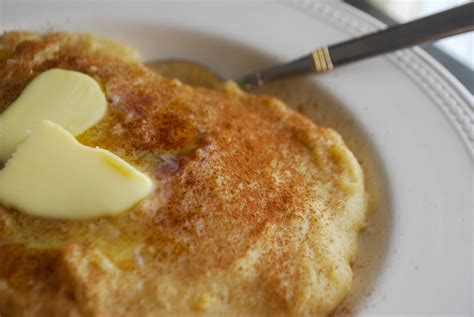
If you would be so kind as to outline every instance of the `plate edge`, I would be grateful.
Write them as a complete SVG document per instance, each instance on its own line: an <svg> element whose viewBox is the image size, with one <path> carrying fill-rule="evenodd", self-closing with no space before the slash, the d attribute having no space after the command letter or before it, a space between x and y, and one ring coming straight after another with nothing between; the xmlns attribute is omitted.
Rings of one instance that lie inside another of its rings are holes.
<svg viewBox="0 0 474 317"><path fill-rule="evenodd" d="M421 88L425 91L440 109L454 128L469 154L471 161L474 157L474 135L472 127L474 123L474 107L471 103L472 96L462 84L442 65L426 52L419 47L414 47L387 54L386 58L394 65L401 70ZM332 24L353 36L359 35L385 28L385 24L364 12L343 2L335 2L303 0L291 0L280 3L288 7L305 11Z"/></svg>

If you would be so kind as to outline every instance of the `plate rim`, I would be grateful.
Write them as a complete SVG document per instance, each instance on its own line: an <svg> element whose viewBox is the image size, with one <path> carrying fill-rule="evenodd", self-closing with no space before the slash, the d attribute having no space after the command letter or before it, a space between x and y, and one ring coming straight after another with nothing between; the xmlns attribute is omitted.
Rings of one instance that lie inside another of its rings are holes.
<svg viewBox="0 0 474 317"><path fill-rule="evenodd" d="M474 114L474 105L471 101L473 97L465 87L442 65L433 57L421 48L417 46L384 55L391 63L411 79L417 86L423 90L441 111L461 139L465 149L470 157L471 162L474 158ZM303 12L311 16L323 19L343 32L352 36L358 36L385 28L388 26L374 17L344 2L336 2L301 0L288 0L284 2L280 0L279 3L289 8Z"/></svg>

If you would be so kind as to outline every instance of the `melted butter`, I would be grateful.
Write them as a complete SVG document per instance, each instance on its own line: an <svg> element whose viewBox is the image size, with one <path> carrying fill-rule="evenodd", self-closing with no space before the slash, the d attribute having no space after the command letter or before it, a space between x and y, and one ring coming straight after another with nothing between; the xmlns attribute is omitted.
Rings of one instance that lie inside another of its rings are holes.
<svg viewBox="0 0 474 317"><path fill-rule="evenodd" d="M0 47L0 61L7 59L11 54L12 53L11 50L1 49Z"/></svg>

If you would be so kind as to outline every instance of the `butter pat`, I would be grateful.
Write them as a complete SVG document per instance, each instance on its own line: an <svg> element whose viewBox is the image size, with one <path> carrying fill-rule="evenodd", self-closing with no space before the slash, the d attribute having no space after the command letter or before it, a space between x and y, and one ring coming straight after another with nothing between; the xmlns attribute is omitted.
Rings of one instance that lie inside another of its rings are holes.
<svg viewBox="0 0 474 317"><path fill-rule="evenodd" d="M58 124L65 128L74 135L78 135L97 123L105 115L107 108L106 99L98 83L89 76L78 72L59 69L54 69L42 73L33 80L23 91L16 101L8 107L0 117L0 162L4 162L9 159L19 144L25 140L29 131L43 120L48 120Z"/></svg>
<svg viewBox="0 0 474 317"><path fill-rule="evenodd" d="M83 219L118 214L130 208L150 193L153 189L153 184L149 177L140 172L119 157L106 150L88 147L81 144L66 130L60 126L49 121L42 121L38 127L34 129L30 136L20 145L15 153L0 173L0 203L7 207L16 209L28 214L41 217L64 219Z"/></svg>

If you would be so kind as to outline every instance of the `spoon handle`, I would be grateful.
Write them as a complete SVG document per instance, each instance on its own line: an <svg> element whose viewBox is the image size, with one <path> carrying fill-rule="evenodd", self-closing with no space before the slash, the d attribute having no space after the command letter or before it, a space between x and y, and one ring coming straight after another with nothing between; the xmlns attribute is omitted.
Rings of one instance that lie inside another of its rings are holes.
<svg viewBox="0 0 474 317"><path fill-rule="evenodd" d="M235 82L241 85L256 84L260 86L268 81L284 77L309 73L319 73L329 71L336 67L355 61L415 45L474 30L474 1L433 15L427 16L407 23L389 27L383 30L327 47L322 47L307 55L287 63L252 73Z"/></svg>

